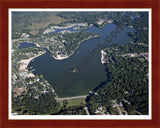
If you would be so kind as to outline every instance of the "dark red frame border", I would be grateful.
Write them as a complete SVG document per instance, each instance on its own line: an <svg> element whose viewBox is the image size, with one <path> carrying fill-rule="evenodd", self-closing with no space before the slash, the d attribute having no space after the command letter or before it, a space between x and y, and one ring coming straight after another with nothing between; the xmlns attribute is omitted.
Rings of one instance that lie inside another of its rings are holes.
<svg viewBox="0 0 160 128"><path fill-rule="evenodd" d="M107 0L109 1L101 0L51 0L53 1L45 0L40 1L36 0L16 0L12 1L8 0L0 0L0 128L26 128L30 127L31 128L44 128L42 127L49 128L75 128L73 127L82 128L91 128L89 127L96 128L116 127L123 128L131 127L154 128L159 128L160 126L160 82L160 59L159 54L160 56L159 47L160 49L160 44L159 38L160 34L159 30L160 30L160 16L160 0L132 0L134 1L128 0ZM152 120L9 120L8 117L8 59L8 20L8 13L9 15L8 8L151 8L152 10Z"/></svg>

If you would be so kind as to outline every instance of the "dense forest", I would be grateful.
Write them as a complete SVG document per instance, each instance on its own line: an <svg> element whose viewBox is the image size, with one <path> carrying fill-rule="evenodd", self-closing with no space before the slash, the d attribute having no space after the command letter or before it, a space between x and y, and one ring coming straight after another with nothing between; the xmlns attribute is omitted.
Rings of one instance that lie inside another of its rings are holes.
<svg viewBox="0 0 160 128"><path fill-rule="evenodd" d="M105 50L107 54L106 58L108 63L105 64L107 76L109 78L94 89L92 94L86 99L89 108L90 114L95 114L95 111L98 106L103 106L106 110L108 112L111 114L116 114L113 108L112 102L110 101L115 101L119 104L120 103L122 103L124 108L128 113L129 114L140 114L147 115L148 113L148 86L149 82L148 77L148 60L147 60L140 54L143 53L148 53L148 45L144 45L144 44L148 44L148 13L144 12L134 12L122 13L116 12L118 13L113 13L110 18L114 18L114 20L115 24L120 25L125 25L123 24L130 26L131 24L136 31L136 33L128 33L129 36L135 40L133 44L132 43L125 45L116 45L108 46ZM135 17L130 21L129 15L136 15L136 17ZM131 57L129 53L132 53L134 57Z"/></svg>
<svg viewBox="0 0 160 128"><path fill-rule="evenodd" d="M19 96L12 99L12 111L15 111L19 113L17 114L24 115L86 115L86 111L82 108L84 108L84 105L77 105L69 107L67 107L67 102L68 101L64 100L61 106L55 99L55 95L53 94L55 93L49 92L45 94L40 95L39 98L36 99L34 96L34 92L33 95L30 95L28 91L28 94L26 95Z"/></svg>
<svg viewBox="0 0 160 128"><path fill-rule="evenodd" d="M148 13L144 12L140 12L142 13L139 13L139 18L137 18L134 20L135 21L128 24L129 25L134 25L132 26L136 29L136 33L131 35L131 37L135 39L137 41L135 42L148 44L148 32L149 34L148 30L149 26L148 28Z"/></svg>
<svg viewBox="0 0 160 128"><path fill-rule="evenodd" d="M60 106L57 102L54 97L56 96L51 92L50 92L46 94L42 94L38 99L35 98L31 95L26 95L17 97L12 99L12 106L13 110L11 111L16 111L22 114L23 115L47 115L53 113L57 113L59 110L59 106Z"/></svg>
<svg viewBox="0 0 160 128"><path fill-rule="evenodd" d="M147 77L148 71L148 61L143 58L142 56L136 57L124 57L123 54L125 54L129 52L132 53L141 53L148 52L148 48L145 46L130 44L129 45L119 46L115 45L115 46L108 47L104 50L110 54L106 56L106 59L110 62L105 64L106 70L106 71L108 78L105 82L94 89L95 94L93 93L89 98L88 96L87 101L89 108L89 110L91 114L95 114L95 110L98 106L102 106L106 107L108 112L112 114L111 100L116 100L119 104L121 101L123 105L128 114L134 114L131 112L137 111L143 114L148 114L148 75ZM126 101L128 102L123 102Z"/></svg>

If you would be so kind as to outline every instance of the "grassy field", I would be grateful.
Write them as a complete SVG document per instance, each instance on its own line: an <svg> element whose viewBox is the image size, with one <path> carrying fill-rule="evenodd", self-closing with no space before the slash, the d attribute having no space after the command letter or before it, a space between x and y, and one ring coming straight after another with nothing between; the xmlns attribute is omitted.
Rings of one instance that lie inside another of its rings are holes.
<svg viewBox="0 0 160 128"><path fill-rule="evenodd" d="M61 24L59 23L67 21L70 19L65 19L60 17L56 15L58 13L53 13L52 16L49 17L49 20L44 22L45 21L43 21L39 23L31 23L33 24L29 26L26 28L30 30L30 34L35 35L39 32L39 29L44 28L45 28L50 24Z"/></svg>
<svg viewBox="0 0 160 128"><path fill-rule="evenodd" d="M86 103L85 100L87 98L77 98L79 99L75 99L65 100L69 103L67 103L67 107L75 106L85 104ZM60 105L63 106L63 101L59 101Z"/></svg>
<svg viewBox="0 0 160 128"><path fill-rule="evenodd" d="M45 28L50 24L60 24L62 22L68 21L72 19L65 19L59 16L57 16L57 13L59 12L13 12L12 15L12 24L13 32L14 34L18 34L18 37L21 33L26 32L24 33L29 33L35 35L39 32L40 29L44 29Z"/></svg>

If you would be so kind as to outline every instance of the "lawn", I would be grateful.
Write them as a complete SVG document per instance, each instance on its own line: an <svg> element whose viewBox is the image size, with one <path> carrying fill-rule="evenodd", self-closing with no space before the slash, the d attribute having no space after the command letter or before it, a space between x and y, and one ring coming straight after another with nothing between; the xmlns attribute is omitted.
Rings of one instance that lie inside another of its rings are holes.
<svg viewBox="0 0 160 128"><path fill-rule="evenodd" d="M67 103L67 107L75 106L85 104L86 103L85 100L87 98L79 98L75 99L65 100L69 103ZM63 106L63 101L59 101L60 105Z"/></svg>

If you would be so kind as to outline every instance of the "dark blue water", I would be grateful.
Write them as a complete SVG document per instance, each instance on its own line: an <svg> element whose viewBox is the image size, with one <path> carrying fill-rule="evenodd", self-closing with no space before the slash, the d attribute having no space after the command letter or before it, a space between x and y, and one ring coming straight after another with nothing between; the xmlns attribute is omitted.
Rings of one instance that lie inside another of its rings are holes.
<svg viewBox="0 0 160 128"><path fill-rule="evenodd" d="M130 28L125 28L124 26L123 30L122 30L118 32L116 28L117 26L113 24L107 24L104 28L100 29L94 26L93 26L85 31L96 33L100 33L101 35L100 36L96 38L92 38L82 43L74 54L70 57L66 59L62 60L56 60L51 56L49 52L47 52L41 56L40 56L29 63L28 67L32 67L36 70L32 72L35 74L42 74L47 81L52 85L55 90L55 91L59 97L76 96L81 95L85 95L89 93L89 91L99 85L101 82L106 81L107 77L104 65L101 64L101 55L100 51L102 48L102 46L105 46L118 43L123 44L128 43L132 41L128 35L127 32L132 31L134 32L134 30ZM71 71L74 67L78 67L80 69L77 73L72 73ZM112 41L109 44L105 39L107 35ZM113 31L117 33L117 37L112 37L111 34Z"/></svg>
<svg viewBox="0 0 160 128"><path fill-rule="evenodd" d="M56 33L66 30L73 31L71 32L76 31L78 31L78 29L74 29L81 26L82 25L80 25L76 25L69 28L65 28L63 29L54 28L55 31L53 32L48 32L51 33Z"/></svg>
<svg viewBox="0 0 160 128"><path fill-rule="evenodd" d="M22 42L24 43L19 43L18 49L23 49L32 47L35 48L36 47L35 44L27 42Z"/></svg>

